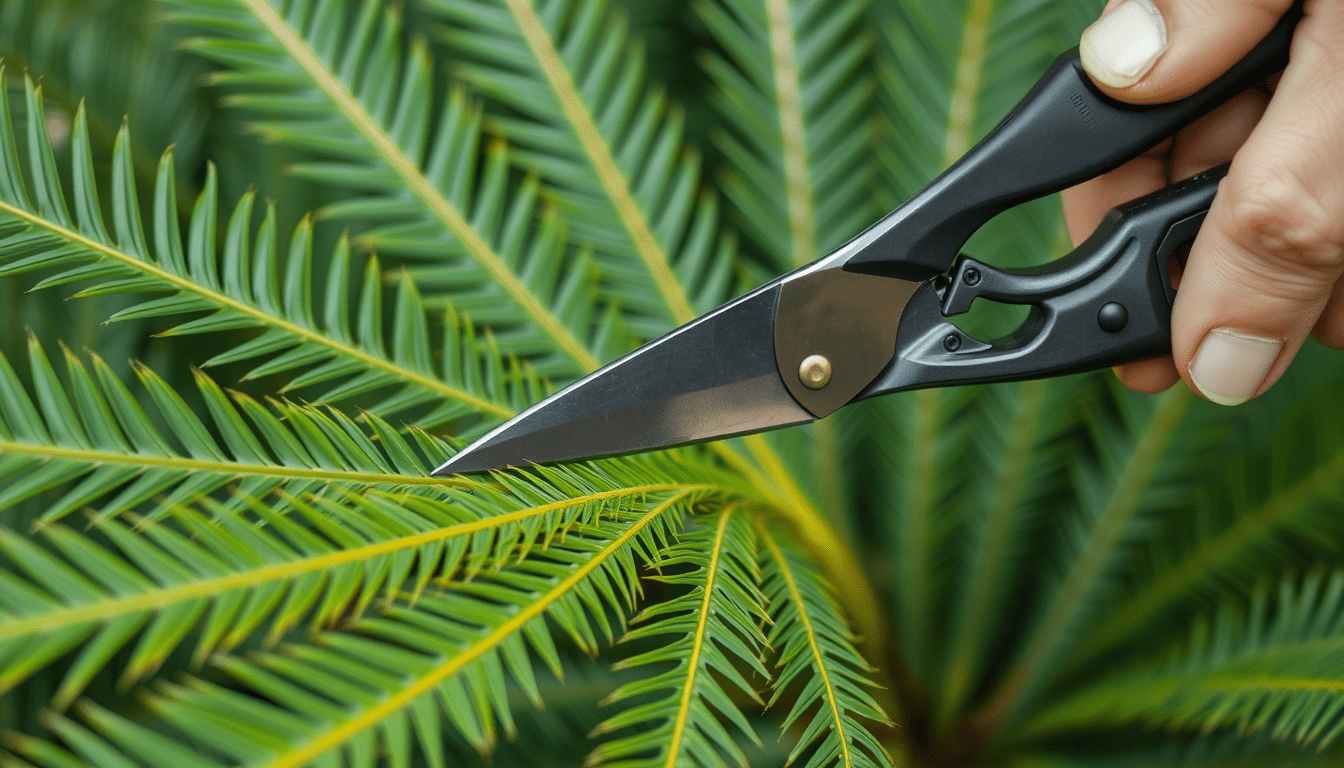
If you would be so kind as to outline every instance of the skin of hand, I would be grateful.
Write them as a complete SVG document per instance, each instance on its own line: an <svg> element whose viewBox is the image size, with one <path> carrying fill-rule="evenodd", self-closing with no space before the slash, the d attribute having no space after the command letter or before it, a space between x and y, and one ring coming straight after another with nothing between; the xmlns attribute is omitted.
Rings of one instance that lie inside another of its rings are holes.
<svg viewBox="0 0 1344 768"><path fill-rule="evenodd" d="M1181 380L1209 400L1232 406L1263 393L1281 376L1309 334L1328 347L1344 348L1344 149L1344 0L1308 0L1293 37L1288 67L1276 81L1236 97L1153 150L1114 171L1063 193L1065 219L1075 244L1084 240L1111 207L1230 160L1231 165L1184 267L1172 316L1173 356L1125 365L1116 370L1125 384L1142 392L1159 392ZM1111 0L1100 19L1083 33L1080 48L1083 65L1099 88L1119 100L1139 104L1181 99L1214 80L1254 48L1290 7L1293 0Z"/></svg>

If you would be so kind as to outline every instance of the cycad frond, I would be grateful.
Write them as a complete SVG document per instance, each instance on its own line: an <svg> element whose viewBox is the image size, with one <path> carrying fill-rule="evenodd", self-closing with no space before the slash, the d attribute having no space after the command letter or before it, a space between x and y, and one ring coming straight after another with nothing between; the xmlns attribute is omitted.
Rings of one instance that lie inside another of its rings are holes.
<svg viewBox="0 0 1344 768"><path fill-rule="evenodd" d="M873 203L875 165L870 161L875 84L871 76L873 41L864 26L867 0L846 0L836 3L778 0L703 0L696 7L728 57L707 56L703 59L720 90L715 101L733 131L720 134L719 141L731 168L724 181L725 192L741 213L738 222L768 254L772 268L780 272L807 264L871 223L879 211Z"/></svg>
<svg viewBox="0 0 1344 768"><path fill-rule="evenodd" d="M295 496L333 483L352 488L375 486L390 490L402 487L443 486L453 483L428 476L427 468L451 454L448 446L422 432L416 435L422 453L411 447L391 426L369 413L364 417L373 434L340 413L271 400L269 409L243 393L225 391L203 373L196 372L196 383L210 417L208 426L165 381L144 365L135 364L142 386L160 418L150 418L138 399L100 358L92 356L92 373L70 350L63 350L70 390L62 384L39 342L30 337L29 365L34 382L34 397L24 390L8 361L0 354L0 399L6 410L0 421L0 510L52 489L73 484L63 495L43 507L40 523L51 523L87 505L100 505L98 515L108 518L150 502L161 508L184 505L234 482L241 496L259 498L279 489Z"/></svg>
<svg viewBox="0 0 1344 768"><path fill-rule="evenodd" d="M28 166L34 181L30 188L24 177L10 124L7 98L0 103L0 276L39 270L58 270L38 283L39 288L91 282L76 295L167 293L121 310L110 319L173 318L181 322L165 334L182 335L257 328L263 332L204 362L206 366L264 359L249 376L287 373L294 376L289 388L323 385L311 398L332 401L375 391L386 396L369 409L389 418L415 408L420 426L429 428L471 413L497 420L515 413L540 390L520 369L507 370L499 356L485 356L470 327L461 331L452 312L447 313L442 364L434 365L426 308L410 280L402 279L393 313L397 322L390 350L383 336L382 277L373 258L367 263L354 318L350 313L350 252L343 238L332 255L320 321L313 297L311 224L305 219L295 230L284 259L277 251L274 210L269 207L251 248L253 195L244 195L230 217L223 245L215 249L219 206L212 172L194 209L185 239L179 230L171 152L160 162L151 218L152 251L140 217L125 127L119 136L112 169L112 229L106 227L97 191L83 113L76 117L72 142L74 194L66 200L44 125L40 90L29 85L27 95Z"/></svg>
<svg viewBox="0 0 1344 768"><path fill-rule="evenodd" d="M426 592L414 605L400 604L377 617L361 618L344 631L320 633L310 643L288 646L247 659L218 657L214 664L228 676L226 685L189 679L146 698L145 704L162 719L166 734L147 741L135 727L95 706L77 706L77 711L101 732L100 748L120 750L132 760L154 763L190 745L204 753L199 758L279 768L325 761L365 764L381 751L392 765L408 765L418 750L430 765L443 766L443 730L448 722L480 749L489 749L499 729L512 731L505 681L510 679L537 700L530 654L560 674L559 659L545 618L582 647L590 648L611 631L609 616L626 614L637 595L635 563L669 544L696 493L684 490L655 495L616 514L575 525L568 535L513 565L469 580L447 580ZM265 734L255 733L258 721L266 723ZM238 739L239 728L257 738Z"/></svg>
<svg viewBox="0 0 1344 768"><path fill-rule="evenodd" d="M1153 671L1128 669L1106 681L1099 681L1074 696L1066 696L1024 725L1023 735L1033 737L1087 723L1139 722L1170 730L1214 729L1231 725L1244 734L1263 732L1273 738L1310 746L1328 747L1344 733L1344 684L1339 681L1344 664L1344 573L1310 576L1301 581L1286 579L1274 589L1258 589L1245 609L1227 603L1211 622L1198 623L1187 650Z"/></svg>
<svg viewBox="0 0 1344 768"><path fill-rule="evenodd" d="M537 168L561 193L576 240L594 245L604 280L621 296L634 328L644 337L656 336L725 300L730 289L734 242L720 235L716 199L700 190L699 154L682 145L682 111L646 83L643 48L629 39L624 24L611 17L603 0L433 0L429 6L452 22L445 41L470 62L455 69L460 78L515 112L490 118L520 150L520 161Z"/></svg>
<svg viewBox="0 0 1344 768"><path fill-rule="evenodd" d="M1119 398L1120 405L1129 405L1135 413L1125 414L1133 423L1128 440L1111 431L1092 445L1102 453L1096 466L1080 465L1075 507L1061 525L1060 539L1050 556L1057 559L1049 575L1041 579L1039 604L1028 623L1013 660L986 701L980 716L994 723L1019 715L1040 691L1076 636L1077 626L1092 617L1106 598L1117 559L1145 514L1154 511L1143 503L1162 474L1163 458L1192 399L1188 390L1174 389L1151 401L1127 397Z"/></svg>
<svg viewBox="0 0 1344 768"><path fill-rule="evenodd" d="M419 595L431 581L461 574L468 578L525 554L575 546L566 536L644 508L645 498L671 494L680 499L724 490L710 482L667 482L668 472L684 472L667 463L609 462L604 469L552 470L541 476L508 479L502 490L419 487L398 492L366 491L342 483L303 497L283 491L170 506L154 520L131 515L128 522L96 516L90 535L55 524L44 525L38 533L48 547L8 531L0 531L0 550L27 576L5 573L4 621L0 623L0 690L8 688L82 644L83 648L63 679L55 703L67 705L118 650L140 638L121 678L124 686L154 671L199 620L203 626L194 655L196 665L253 637L273 644L301 621L320 628L350 621L383 593ZM637 587L633 577L616 585L624 595ZM379 436L396 442L395 432L383 429Z"/></svg>
<svg viewBox="0 0 1344 768"><path fill-rule="evenodd" d="M503 351L528 359L542 375L569 379L626 350L625 334L611 306L597 304L592 266L584 254L570 255L561 219L541 201L541 190L535 180L511 184L508 151L496 141L481 156L480 112L463 93L454 89L440 106L432 81L433 61L420 41L406 51L399 40L401 23L395 12L367 2L349 25L344 3L306 0L277 8L262 0L176 0L180 19L208 30L212 36L193 39L188 47L230 68L212 76L217 83L243 89L228 100L259 114L257 127L267 137L323 158L294 168L300 175L355 194L323 211L324 217L373 225L360 239L380 251L434 264L422 285L435 290L452 288L454 304L493 329Z"/></svg>
<svg viewBox="0 0 1344 768"><path fill-rule="evenodd" d="M854 647L829 589L817 571L786 541L780 539L763 526L757 528L765 546L762 555L763 589L772 622L767 644L779 655L771 705L777 702L788 686L802 686L801 693L791 706L781 727L801 726L803 735L787 758L790 764L803 752L815 746L803 768L892 766L891 759L864 723L864 719L891 725L877 703L864 688L870 684L862 675L871 669Z"/></svg>
<svg viewBox="0 0 1344 768"><path fill-rule="evenodd" d="M1020 616L1022 595L1041 551L1037 539L1046 520L1057 517L1062 503L1059 488L1067 485L1067 465L1078 443L1068 435L1092 400L1086 381L1039 381L1010 386L987 387L976 391L973 406L962 417L975 426L966 454L955 456L955 462L977 467L974 478L966 478L955 499L965 513L956 517L954 538L950 541L951 575L939 588L947 617L941 680L928 677L940 703L939 726L948 728L971 692L981 685L993 657L988 650Z"/></svg>
<svg viewBox="0 0 1344 768"><path fill-rule="evenodd" d="M659 569L688 570L661 574L660 581L692 587L690 593L646 608L633 620L637 625L622 639L633 640L677 635L677 639L623 661L619 668L674 665L670 669L621 687L607 699L612 703L634 698L654 697L606 720L595 733L609 734L633 727L646 729L632 735L621 735L599 746L587 760L591 765L632 766L716 765L726 760L745 768L749 761L722 720L759 745L760 741L723 683L761 703L754 685L744 675L743 669L768 681L769 675L760 658L766 639L759 625L767 619L759 586L755 536L745 511L731 505L698 527L683 534L677 544L662 551L653 561Z"/></svg>

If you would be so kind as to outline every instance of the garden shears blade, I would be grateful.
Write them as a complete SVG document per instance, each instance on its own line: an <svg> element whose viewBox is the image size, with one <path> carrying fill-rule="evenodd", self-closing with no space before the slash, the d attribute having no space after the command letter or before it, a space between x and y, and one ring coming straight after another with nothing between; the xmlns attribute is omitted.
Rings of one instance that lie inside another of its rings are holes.
<svg viewBox="0 0 1344 768"><path fill-rule="evenodd" d="M1176 293L1168 276L1169 260L1196 236L1227 166L1196 176L1111 211L1089 239L1063 258L1029 269L1000 269L958 253L970 236L991 218L1021 203L1063 190L1122 165L1285 66L1293 29L1302 15L1299 1L1257 47L1217 81L1179 102L1139 107L1112 100L1091 84L1074 49L1060 56L1021 102L988 136L918 194L833 253L733 300L551 395L462 450L435 471L439 475L642 451L807 423L863 398L924 387L1041 378L1108 367L1170 353L1170 310ZM947 319L968 311L976 299L1029 306L1025 322L1003 338L983 340L965 334Z"/></svg>

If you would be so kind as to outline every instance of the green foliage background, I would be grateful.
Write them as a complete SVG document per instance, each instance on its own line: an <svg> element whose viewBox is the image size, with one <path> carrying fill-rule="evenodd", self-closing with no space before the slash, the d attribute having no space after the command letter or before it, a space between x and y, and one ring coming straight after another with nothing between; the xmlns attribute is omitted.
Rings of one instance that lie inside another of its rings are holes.
<svg viewBox="0 0 1344 768"><path fill-rule="evenodd" d="M1339 764L1344 720L1344 573L1341 562L1344 413L1336 402L1342 362L1311 346L1272 393L1245 407L1219 410L1178 389L1154 398L1124 391L1107 375L907 394L864 402L814 426L660 454L477 478L429 478L428 471L454 450L551 390L767 278L823 255L918 189L983 135L1100 10L1094 0L284 0L0 0L5 92L0 117L0 765L11 766L719 765L1284 766ZM1068 250L1057 201L1044 200L989 223L966 250L1003 266L1039 263ZM965 327L991 334L1012 318L978 310Z"/></svg>

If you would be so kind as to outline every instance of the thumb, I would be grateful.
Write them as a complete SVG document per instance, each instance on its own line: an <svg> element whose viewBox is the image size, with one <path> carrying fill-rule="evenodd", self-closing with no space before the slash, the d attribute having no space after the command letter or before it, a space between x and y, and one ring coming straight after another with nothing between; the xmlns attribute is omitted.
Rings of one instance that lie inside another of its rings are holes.
<svg viewBox="0 0 1344 768"><path fill-rule="evenodd" d="M1099 88L1118 99L1133 103L1169 102L1188 96L1217 78L1248 53L1264 37L1293 3L1289 0L1111 0L1101 18L1083 33L1079 49L1082 64Z"/></svg>

